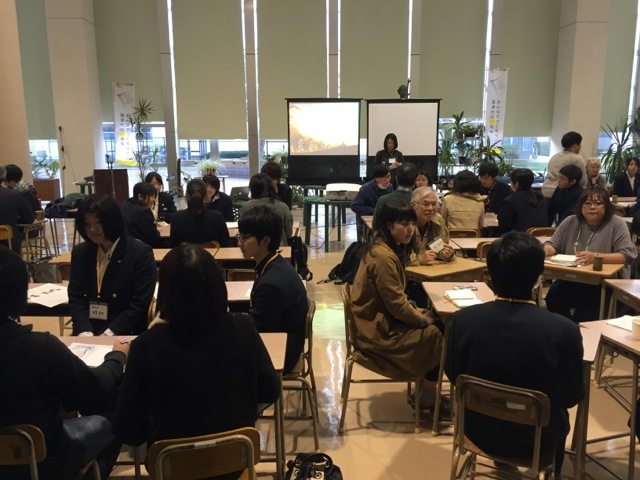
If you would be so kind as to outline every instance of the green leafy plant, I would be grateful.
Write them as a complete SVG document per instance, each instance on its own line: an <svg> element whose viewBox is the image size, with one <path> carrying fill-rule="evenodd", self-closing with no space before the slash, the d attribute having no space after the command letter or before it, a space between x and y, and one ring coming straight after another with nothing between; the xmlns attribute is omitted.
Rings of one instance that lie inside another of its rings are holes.
<svg viewBox="0 0 640 480"><path fill-rule="evenodd" d="M453 151L456 143L456 139L454 131L449 125L445 125L444 128L439 130L438 166L441 175L448 176L453 174L454 167L458 165L458 161L456 156Z"/></svg>
<svg viewBox="0 0 640 480"><path fill-rule="evenodd" d="M135 162L139 170L140 181L143 182L148 171L152 168L151 165L157 162L157 147L154 149L155 153L150 155L144 153L144 146L145 134L143 130L144 125L155 110L150 100L144 98L140 98L132 114L128 115L128 121L135 133L137 150L133 152Z"/></svg>
<svg viewBox="0 0 640 480"><path fill-rule="evenodd" d="M35 178L44 178L53 179L57 178L60 167L60 161L50 158L46 154L42 157L36 157L38 156L32 158L32 176Z"/></svg>
<svg viewBox="0 0 640 480"><path fill-rule="evenodd" d="M624 120L620 124L608 125L603 129L611 138L612 142L607 150L601 157L602 172L610 182L614 177L624 170L626 160L634 155L639 148L630 145L633 131L638 126L637 117L631 122Z"/></svg>

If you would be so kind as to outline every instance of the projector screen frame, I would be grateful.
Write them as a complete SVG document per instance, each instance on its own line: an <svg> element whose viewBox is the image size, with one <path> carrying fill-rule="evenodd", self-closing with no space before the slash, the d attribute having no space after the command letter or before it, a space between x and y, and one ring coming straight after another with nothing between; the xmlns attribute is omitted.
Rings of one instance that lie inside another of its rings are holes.
<svg viewBox="0 0 640 480"><path fill-rule="evenodd" d="M402 145L402 138L403 132L396 129L390 129L385 133L395 133L398 137L399 151L403 152L404 160L416 164L420 170L425 170L435 182L438 177L438 158L439 148L438 136L440 113L440 105L441 99L365 99L367 106L367 154L366 161L367 165L366 174L366 179L371 179L375 160L375 153L370 156L372 141L380 145L374 151L380 150L384 137L381 138L371 139L370 124L370 106L373 104L405 104L428 103L436 105L436 116L434 136L435 149L435 153L413 154L406 154L403 150Z"/></svg>
<svg viewBox="0 0 640 480"><path fill-rule="evenodd" d="M287 135L288 171L287 184L307 186L324 186L329 183L361 183L360 166L360 129L362 102L362 98L285 98L287 105ZM291 154L291 130L289 114L290 110L289 104L296 103L357 103L357 131L356 153L352 155L325 155Z"/></svg>

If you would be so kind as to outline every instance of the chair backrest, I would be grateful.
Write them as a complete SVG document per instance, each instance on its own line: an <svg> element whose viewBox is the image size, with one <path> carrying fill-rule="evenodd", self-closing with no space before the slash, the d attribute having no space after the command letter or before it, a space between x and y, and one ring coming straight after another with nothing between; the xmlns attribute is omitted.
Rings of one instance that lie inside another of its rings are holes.
<svg viewBox="0 0 640 480"><path fill-rule="evenodd" d="M552 236L556 230L555 227L531 227L527 229L527 233L535 237L539 237Z"/></svg>
<svg viewBox="0 0 640 480"><path fill-rule="evenodd" d="M458 441L458 445L462 445L464 438L464 419L465 411L471 411L500 420L534 427L534 439L532 455L532 465L537 469L539 464L542 429L548 425L550 416L550 401L547 395L539 391L501 384L468 375L459 375L456 382L456 422L454 435Z"/></svg>
<svg viewBox="0 0 640 480"><path fill-rule="evenodd" d="M8 242L8 246L11 250L12 247L11 242L12 244L13 234L13 228L9 225L0 225L0 241L6 241Z"/></svg>
<svg viewBox="0 0 640 480"><path fill-rule="evenodd" d="M313 342L313 320L316 309L316 305L314 300L308 298L308 309L305 321L305 347L301 353L300 360L292 373L295 375L307 376L312 368Z"/></svg>
<svg viewBox="0 0 640 480"><path fill-rule="evenodd" d="M193 480L223 475L248 469L249 473L249 479L254 480L255 474L254 466L260 459L260 438L259 433L256 429L249 427L203 436L165 440L158 441L149 448L147 458L147 467L151 478L156 480L167 479Z"/></svg>
<svg viewBox="0 0 640 480"><path fill-rule="evenodd" d="M0 427L0 465L6 466L13 465L29 465L32 480L38 480L37 464L46 458L46 446L43 432L37 427L33 425L23 424L4 427Z"/></svg>
<svg viewBox="0 0 640 480"><path fill-rule="evenodd" d="M355 348L354 342L355 336L355 326L351 306L351 302L350 285L345 283L341 288L341 292L344 308L345 330L345 339L347 354L348 356Z"/></svg>
<svg viewBox="0 0 640 480"><path fill-rule="evenodd" d="M486 260L487 255L488 251L491 246L493 242L491 241L483 241L478 244L476 251L476 258L479 260Z"/></svg>
<svg viewBox="0 0 640 480"><path fill-rule="evenodd" d="M147 314L147 328L155 318L157 313L157 301L155 297L152 297L149 304Z"/></svg>
<svg viewBox="0 0 640 480"><path fill-rule="evenodd" d="M450 238L480 238L480 231L477 229L461 229L453 228L449 230Z"/></svg>

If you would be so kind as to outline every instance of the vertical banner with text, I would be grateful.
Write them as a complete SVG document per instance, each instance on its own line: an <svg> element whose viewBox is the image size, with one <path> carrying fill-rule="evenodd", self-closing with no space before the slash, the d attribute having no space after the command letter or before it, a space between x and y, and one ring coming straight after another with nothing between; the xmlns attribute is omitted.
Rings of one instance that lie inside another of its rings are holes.
<svg viewBox="0 0 640 480"><path fill-rule="evenodd" d="M135 87L134 83L125 83L113 82L114 115L115 156L115 162L125 165L136 164L133 160L133 153L132 144L135 140L135 136L128 118L134 112L135 96Z"/></svg>
<svg viewBox="0 0 640 480"><path fill-rule="evenodd" d="M487 99L485 125L485 130L491 144L503 138L508 80L508 69L494 69L489 71L489 75L487 89Z"/></svg>

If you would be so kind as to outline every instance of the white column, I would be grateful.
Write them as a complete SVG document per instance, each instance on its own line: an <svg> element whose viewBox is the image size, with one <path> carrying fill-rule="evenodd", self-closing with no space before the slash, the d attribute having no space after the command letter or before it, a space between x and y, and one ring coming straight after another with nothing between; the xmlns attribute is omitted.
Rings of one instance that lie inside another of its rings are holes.
<svg viewBox="0 0 640 480"><path fill-rule="evenodd" d="M330 98L337 98L340 96L339 85L339 31L339 4L340 0L328 0L327 5L327 29L326 33L328 37L327 68L327 96Z"/></svg>
<svg viewBox="0 0 640 480"><path fill-rule="evenodd" d="M13 163L21 167L24 174L23 179L31 183L31 165L28 146L28 134L19 40L17 24L16 7L14 1L0 1L0 58L2 62L0 69L0 110L5 113L0 114L0 163L7 164Z"/></svg>
<svg viewBox="0 0 640 480"><path fill-rule="evenodd" d="M94 167L105 168L104 147L100 110L100 100L93 6L92 0L45 0L45 10L53 95L54 112L60 152L63 192L66 194L78 190L72 183L92 174Z"/></svg>
<svg viewBox="0 0 640 480"><path fill-rule="evenodd" d="M560 140L563 134L569 131L576 131L582 134L583 138L581 155L587 158L596 154L600 125L606 56L608 24L609 0L562 0L558 48L552 130L552 143L551 154L561 150Z"/></svg>
<svg viewBox="0 0 640 480"><path fill-rule="evenodd" d="M420 98L420 93L419 89L420 81L421 59L422 13L422 0L413 0L412 4L411 17L408 19L411 26L411 46L409 54L410 68L410 76L411 82L409 90L412 98Z"/></svg>
<svg viewBox="0 0 640 480"><path fill-rule="evenodd" d="M258 112L258 84L257 61L257 51L255 34L257 11L257 0L242 0L244 3L244 16L245 54L245 71L247 107L248 135L249 170L251 175L258 173L261 150L260 151Z"/></svg>

